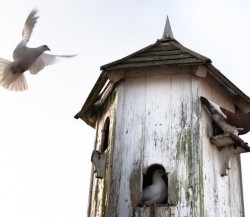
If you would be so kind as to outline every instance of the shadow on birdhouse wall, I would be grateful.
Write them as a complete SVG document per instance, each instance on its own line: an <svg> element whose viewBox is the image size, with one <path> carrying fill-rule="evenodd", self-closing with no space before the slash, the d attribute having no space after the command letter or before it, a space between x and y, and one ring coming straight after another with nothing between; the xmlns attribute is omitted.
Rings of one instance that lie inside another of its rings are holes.
<svg viewBox="0 0 250 217"><path fill-rule="evenodd" d="M104 126L102 130L102 135L101 148L101 152L105 152L106 148L107 149L109 145L109 133L110 123L110 119L108 116L105 121Z"/></svg>
<svg viewBox="0 0 250 217"><path fill-rule="evenodd" d="M111 118L107 117L101 131L101 140L100 151L96 150L95 150L92 152L91 161L94 165L94 172L96 172L96 178L100 178L101 179L104 177L106 164L106 158L105 151L108 149L109 145L109 139L110 123L110 119Z"/></svg>

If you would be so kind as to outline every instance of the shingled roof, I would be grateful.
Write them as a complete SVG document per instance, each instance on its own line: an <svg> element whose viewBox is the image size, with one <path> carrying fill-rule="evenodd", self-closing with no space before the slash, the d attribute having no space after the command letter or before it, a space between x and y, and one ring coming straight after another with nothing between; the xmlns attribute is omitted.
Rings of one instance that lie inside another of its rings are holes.
<svg viewBox="0 0 250 217"><path fill-rule="evenodd" d="M202 64L211 63L211 60L183 46L177 41L171 38L166 38L168 39L163 39L157 40L157 42L138 51L121 59L102 66L101 65L101 70L113 70L129 68L148 67L162 66L173 65L189 65Z"/></svg>
<svg viewBox="0 0 250 217"><path fill-rule="evenodd" d="M102 66L101 65L101 70L111 70L131 68L146 67L162 66L173 65L190 65L211 63L211 60L181 45L178 41L174 39L168 16L167 18L162 38L155 43L144 48L121 59Z"/></svg>

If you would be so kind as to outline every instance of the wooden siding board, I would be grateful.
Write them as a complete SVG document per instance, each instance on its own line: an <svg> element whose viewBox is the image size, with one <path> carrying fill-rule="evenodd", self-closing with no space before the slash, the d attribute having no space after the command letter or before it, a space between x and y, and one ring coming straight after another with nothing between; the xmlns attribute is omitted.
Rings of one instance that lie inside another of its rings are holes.
<svg viewBox="0 0 250 217"><path fill-rule="evenodd" d="M195 216L202 216L203 212L203 205L202 200L203 192L202 190L203 186L203 182L201 178L203 176L202 165L200 164L202 156L202 150L200 132L200 107L199 82L199 78L195 76L191 76L191 130L192 128L191 137L191 157L189 154L190 162L191 166L192 164L192 172L190 172L189 178L189 182L191 183L189 186L192 191L190 202L191 206L193 203L192 215Z"/></svg>
<svg viewBox="0 0 250 217"><path fill-rule="evenodd" d="M108 206L109 202L109 194L106 193L110 191L110 178L112 173L111 171L112 169L111 164L113 155L113 146L115 135L114 137L115 118L116 96L116 92L113 92L102 109L99 113L98 120L96 126L96 136L94 150L100 151L105 158L105 166L104 177L101 179L96 178L96 174L92 172L92 181L90 193L91 194L89 202L90 204L88 212L88 216L107 217ZM109 116L110 119L108 141L108 145L107 149L103 152L101 152L102 148L103 134L103 130L106 120Z"/></svg>
<svg viewBox="0 0 250 217"><path fill-rule="evenodd" d="M145 125L145 139L143 157L143 168L146 168L151 165L158 163L163 165L166 170L166 172L170 172L170 158L171 154L169 150L171 142L171 122L168 120L171 118L170 109L169 110L171 99L171 75L167 76L163 76L151 77L147 78L146 89L146 102ZM162 95L165 91L164 97L163 99Z"/></svg>
<svg viewBox="0 0 250 217"><path fill-rule="evenodd" d="M241 177L241 172L240 155L235 155L232 160L231 163L231 168L229 172L229 190L231 194L231 196L229 199L230 203L229 206L230 216L239 216L243 217L244 215L244 209L243 200L240 199L243 199L242 185L241 181L235 182L235 176L240 177ZM235 203L235 198L236 198L240 201L236 203ZM231 171L235 171L233 172L231 174Z"/></svg>
<svg viewBox="0 0 250 217"><path fill-rule="evenodd" d="M142 175L141 170L141 149L144 142L144 133L143 131L144 127L143 116L145 112L144 103L145 105L145 96L144 98L145 90L145 78L138 78L136 79L126 79L118 88L119 99L117 105L116 134L114 151L112 188L113 200L110 204L110 206L115 206L109 214L110 217L121 216L132 216L132 213L136 211L137 206L140 201L141 189L141 179ZM118 178L120 184L116 183Z"/></svg>
<svg viewBox="0 0 250 217"><path fill-rule="evenodd" d="M112 160L112 149L113 143L112 138L114 137L113 134L114 120L115 119L111 118L110 124L109 137L109 144L107 150L103 153L105 158L105 168L104 177L101 179L95 178L97 174L92 174L94 175L93 179L92 192L91 201L90 216L103 217L107 217L108 206L109 194L106 193L110 191L111 164ZM102 132L102 131L106 118L109 117L114 117L114 110L115 104L113 101L112 105L110 105L109 109L104 111L99 120L97 131L96 141L96 145L95 150L97 150L101 152Z"/></svg>
<svg viewBox="0 0 250 217"><path fill-rule="evenodd" d="M101 203L103 195L103 193L102 191L98 191L99 187L101 190L103 187L103 181L99 179L95 178L95 173L93 173L92 182L92 189L91 194L92 192L90 203L91 205L89 211L89 216L94 216L101 217L101 212L100 207L101 209ZM101 129L100 131L102 120L99 120L100 126L99 123L96 130L97 130L95 145L95 150L99 149L101 140Z"/></svg>
<svg viewBox="0 0 250 217"><path fill-rule="evenodd" d="M194 148L192 143L192 139L191 135L193 131L192 126L192 107L191 84L191 75L172 75L172 84L171 119L172 126L171 130L172 142L171 146L172 148L171 154L172 152L172 173L177 175L177 179L169 180L170 183L175 183L177 180L177 185L178 199L176 207L171 213L171 215L173 211L174 216L194 216L193 212L196 202L193 198L197 198L197 192L194 191L194 175L195 173L193 164L198 162L192 162L192 158L197 154L193 152ZM170 195L176 195L176 191L174 194L174 185L172 192L170 192Z"/></svg>

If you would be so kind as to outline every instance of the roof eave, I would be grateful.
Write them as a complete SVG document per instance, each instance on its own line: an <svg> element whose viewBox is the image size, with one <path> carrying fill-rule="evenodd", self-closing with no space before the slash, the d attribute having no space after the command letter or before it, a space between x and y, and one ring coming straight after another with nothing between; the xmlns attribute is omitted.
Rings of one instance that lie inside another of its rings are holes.
<svg viewBox="0 0 250 217"><path fill-rule="evenodd" d="M75 119L82 118L84 113L97 101L100 93L108 79L105 73L102 72L99 77L95 84L90 93L85 101L84 105L83 106L79 112L73 117L77 118Z"/></svg>
<svg viewBox="0 0 250 217"><path fill-rule="evenodd" d="M95 91L98 89L93 88L82 108L74 117L74 118L78 119L80 118L89 125L94 128L97 120L98 114L101 109L108 99L111 94L112 94L114 90L116 85L117 84L113 83L108 82L107 84L108 79L102 80L103 75L106 78L105 72L102 72L99 78L99 82L97 81L94 87L97 86L99 91L101 92ZM104 86L99 86L100 84L101 82Z"/></svg>
<svg viewBox="0 0 250 217"><path fill-rule="evenodd" d="M207 64L208 70L209 73L224 86L227 87L228 92L230 92L236 96L233 97L239 97L243 99L246 103L250 104L250 98L234 84L219 71L216 67L211 64Z"/></svg>

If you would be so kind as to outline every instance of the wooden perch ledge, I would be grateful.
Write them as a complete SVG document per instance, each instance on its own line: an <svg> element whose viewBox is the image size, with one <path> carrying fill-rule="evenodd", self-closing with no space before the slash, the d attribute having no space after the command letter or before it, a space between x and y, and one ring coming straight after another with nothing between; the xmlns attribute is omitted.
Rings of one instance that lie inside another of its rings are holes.
<svg viewBox="0 0 250 217"><path fill-rule="evenodd" d="M231 167L231 161L232 157L242 153L248 152L250 151L250 147L245 142L242 146L240 142L228 134L221 134L223 135L218 135L210 138L211 143L217 146L219 150L220 159L221 165L221 170L220 168L221 174L221 176L225 176L228 175L228 171Z"/></svg>

